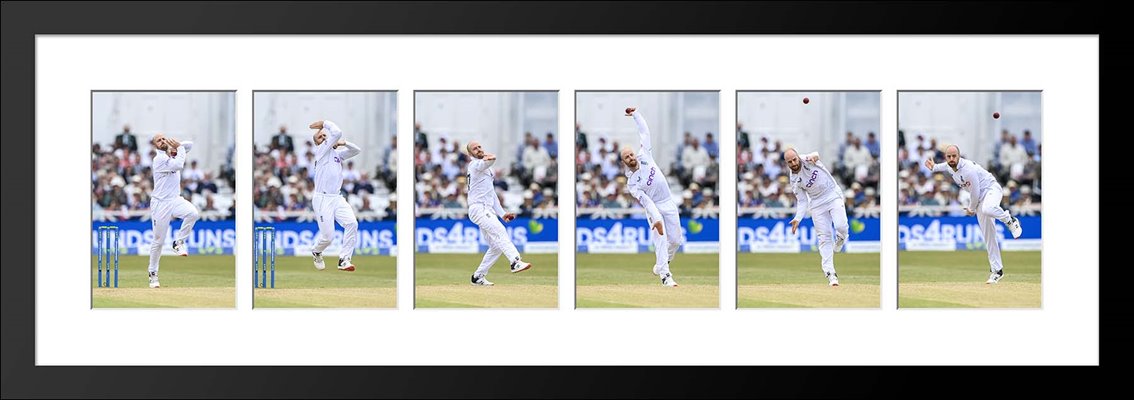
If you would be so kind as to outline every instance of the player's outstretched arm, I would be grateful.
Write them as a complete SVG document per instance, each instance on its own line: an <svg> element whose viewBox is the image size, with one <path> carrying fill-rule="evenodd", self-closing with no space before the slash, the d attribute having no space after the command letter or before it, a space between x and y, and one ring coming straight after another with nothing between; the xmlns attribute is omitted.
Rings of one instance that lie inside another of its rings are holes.
<svg viewBox="0 0 1134 400"><path fill-rule="evenodd" d="M193 141L187 141L189 140L180 142L181 151L178 152L180 153L187 153L192 150L194 143Z"/></svg>
<svg viewBox="0 0 1134 400"><path fill-rule="evenodd" d="M931 157L925 161L925 166L933 172L948 172L949 170L948 164L944 163L936 163Z"/></svg>
<svg viewBox="0 0 1134 400"><path fill-rule="evenodd" d="M628 107L625 111L628 116L632 116L636 124L639 134L642 149L647 152L651 152L652 150L651 134L647 123L641 113L636 111L636 108L632 107Z"/></svg>
<svg viewBox="0 0 1134 400"><path fill-rule="evenodd" d="M641 191L637 191L637 193L632 193L632 194L644 208L647 214L649 219L652 223L652 228L658 231L660 235L664 235L663 225L658 225L662 222L662 218L656 205L651 198Z"/></svg>
<svg viewBox="0 0 1134 400"><path fill-rule="evenodd" d="M806 214L809 207L810 199L806 191L802 190L796 185L792 183L792 190L796 198L796 213L791 221L792 227L791 234L795 233L799 224Z"/></svg>
<svg viewBox="0 0 1134 400"><path fill-rule="evenodd" d="M472 159L469 163L469 170L479 172L489 169L494 164L496 160L495 154L485 153L481 159Z"/></svg>
<svg viewBox="0 0 1134 400"><path fill-rule="evenodd" d="M499 200L499 196L494 192L492 198L493 196L493 209L497 216L498 216L505 220L505 222L510 222L515 216L514 214L506 212L503 208Z"/></svg>
<svg viewBox="0 0 1134 400"><path fill-rule="evenodd" d="M346 140L340 139L336 144L336 150L339 154L340 158L344 160L349 159L361 153L361 148L355 144Z"/></svg>
<svg viewBox="0 0 1134 400"><path fill-rule="evenodd" d="M966 214L970 216L976 214L979 204L980 200L977 195L975 188L971 188L973 189L969 189L970 198L969 202L969 206L965 210Z"/></svg>

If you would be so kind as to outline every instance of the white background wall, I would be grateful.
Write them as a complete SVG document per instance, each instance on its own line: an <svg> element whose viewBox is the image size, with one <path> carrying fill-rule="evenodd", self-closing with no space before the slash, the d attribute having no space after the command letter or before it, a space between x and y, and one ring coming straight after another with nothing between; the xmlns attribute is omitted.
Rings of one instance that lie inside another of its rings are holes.
<svg viewBox="0 0 1134 400"><path fill-rule="evenodd" d="M688 131L702 141L706 132L713 132L715 142L721 143L719 119L719 91L702 92L576 92L576 121L587 134L588 146L596 146L600 137L606 137L608 142L616 141L621 145L637 149L639 141L636 125L630 117L626 117L624 111L626 107L635 106L646 119L651 131L655 158L659 165L668 166L675 160L677 146L681 143L684 132Z"/></svg>
<svg viewBox="0 0 1134 400"><path fill-rule="evenodd" d="M343 138L356 144L362 148L362 153L354 159L357 169L372 174L388 148L397 129L396 92L391 91L347 92L270 92L256 91L254 95L254 113L253 128L255 145L261 150L267 147L272 137L278 133L281 125L285 125L295 144L297 152L304 149L303 142L310 140L315 131L307 127L316 120L332 120L343 130Z"/></svg>
<svg viewBox="0 0 1134 400"><path fill-rule="evenodd" d="M882 141L880 127L880 92L738 92L737 107L737 119L748 133L752 146L758 146L760 137L767 136L771 144L777 139L782 140L784 147L794 147L804 152L818 151L823 158L834 159L840 144L844 142L846 132L851 131L865 142L867 133L874 132L878 141ZM803 97L809 98L809 104L803 104Z"/></svg>
<svg viewBox="0 0 1134 400"><path fill-rule="evenodd" d="M926 142L932 137L937 138L939 146L950 144L959 144L963 156L983 164L991 159L995 141L999 140L1000 130L1007 129L1020 140L1025 129L1030 130L1037 143L1042 143L1041 104L1041 91L1026 92L898 92L899 129L904 131L907 144L916 143L917 134L926 135ZM994 111L1001 114L1000 119L992 119Z"/></svg>
<svg viewBox="0 0 1134 400"><path fill-rule="evenodd" d="M516 151L526 132L530 132L542 143L549 132L554 134L557 141L561 139L558 133L558 93L554 91L532 92L415 92L415 121L422 123L422 128L429 136L430 146L436 146L440 137L446 137L448 141L458 140L462 149L471 140L479 141L486 151L498 155L498 165L508 165L515 160Z"/></svg>
<svg viewBox="0 0 1134 400"><path fill-rule="evenodd" d="M145 158L151 148L148 142L152 134L161 133L179 140L194 140L194 148L190 155L190 160L197 160L202 169L214 171L223 164L229 147L235 145L235 96L233 92L93 92L92 97L92 133L94 142L106 146L113 145L115 136L123 131L123 125L130 125L132 133L137 136L139 150Z"/></svg>

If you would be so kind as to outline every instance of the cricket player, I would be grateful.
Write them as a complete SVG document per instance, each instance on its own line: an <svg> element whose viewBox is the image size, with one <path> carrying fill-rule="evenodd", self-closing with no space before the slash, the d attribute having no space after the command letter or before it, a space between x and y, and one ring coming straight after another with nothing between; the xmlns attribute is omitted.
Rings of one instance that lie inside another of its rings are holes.
<svg viewBox="0 0 1134 400"><path fill-rule="evenodd" d="M1003 267L996 232L995 220L999 220L1007 226L1015 239L1022 235L1022 228L1018 219L1010 215L1008 211L1000 207L1003 195L1002 188L993 175L976 163L960 157L957 145L949 145L945 150L946 165L935 163L932 158L926 159L925 166L934 172L947 173L951 175L955 183L970 193L970 205L964 209L967 215L976 215L987 249L991 273L985 284L994 284L1003 278Z"/></svg>
<svg viewBox="0 0 1134 400"><path fill-rule="evenodd" d="M342 165L343 161L359 154L361 150L357 145L342 139L343 133L336 124L327 119L310 123L309 128L317 130L313 136L315 167L314 175L315 191L312 201L312 207L317 220L319 231L316 243L312 250L314 266L317 270L325 270L325 265L322 253L331 243L335 232L334 225L336 221L344 228L344 232L337 267L339 271L355 271L355 267L351 260L357 241L358 223L353 209L340 192L343 182Z"/></svg>
<svg viewBox="0 0 1134 400"><path fill-rule="evenodd" d="M509 237L505 228L497 217L502 218L505 223L514 220L516 214L505 212L500 203L494 187L494 171L492 167L496 160L496 155L485 152L480 142L470 140L465 149L473 159L468 163L468 216L472 222L479 226L481 235L489 245L489 249L484 256L481 263L472 275L470 280L472 285L489 286L495 285L486 279L486 274L502 253L506 256L510 264L510 272L516 273L530 269L532 265L522 260L519 252Z"/></svg>
<svg viewBox="0 0 1134 400"><path fill-rule="evenodd" d="M193 146L191 141L180 142L159 133L151 137L151 145L158 151L152 161L153 187L150 206L152 227L154 237L151 245L148 269L149 288L160 288L158 274L161 250L172 218L182 219L182 224L172 243L173 250L180 256L188 256L186 241L190 234L195 223L199 218L199 210L191 203L181 196L181 171L185 168L187 155Z"/></svg>
<svg viewBox="0 0 1134 400"><path fill-rule="evenodd" d="M796 199L796 214L791 221L791 233L795 234L802 219L810 212L816 233L821 260L821 267L828 280L829 286L840 286L833 260L833 253L840 251L847 240L849 230L844 195L837 182L820 160L817 152L801 155L794 149L790 147L783 156L789 168L789 182ZM832 225L834 229L834 243L832 243Z"/></svg>
<svg viewBox="0 0 1134 400"><path fill-rule="evenodd" d="M669 266L679 248L686 242L680 223L678 206L669 190L668 181L652 157L651 133L643 116L633 107L629 107L625 109L625 116L632 116L637 126L641 143L637 154L629 146L621 149L621 160L627 167L627 190L646 210L648 221L651 226L651 241L655 248L656 261L652 271L655 275L660 276L662 285L669 287L678 287L671 273Z"/></svg>

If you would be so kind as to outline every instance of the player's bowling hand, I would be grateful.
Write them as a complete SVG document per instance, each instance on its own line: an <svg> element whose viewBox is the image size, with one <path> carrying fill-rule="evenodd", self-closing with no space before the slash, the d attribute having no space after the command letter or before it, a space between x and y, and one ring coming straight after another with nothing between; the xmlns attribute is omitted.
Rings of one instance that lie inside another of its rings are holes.
<svg viewBox="0 0 1134 400"><path fill-rule="evenodd" d="M625 110L625 115L628 116L632 116L633 112L637 111L636 110L636 107L627 107Z"/></svg>
<svg viewBox="0 0 1134 400"><path fill-rule="evenodd" d="M653 229L657 231L659 235L664 236L664 226L662 221L658 221L653 224Z"/></svg>
<svg viewBox="0 0 1134 400"><path fill-rule="evenodd" d="M338 147L343 146L346 144L346 140L344 139L339 139L333 146L333 148L337 148Z"/></svg>
<svg viewBox="0 0 1134 400"><path fill-rule="evenodd" d="M931 170L935 167L935 164L933 160L931 159L926 159L925 164L926 167Z"/></svg>
<svg viewBox="0 0 1134 400"><path fill-rule="evenodd" d="M795 234L798 228L800 221L798 220L794 220L794 218L791 222L791 234Z"/></svg>
<svg viewBox="0 0 1134 400"><path fill-rule="evenodd" d="M510 222L515 219L516 215L513 213L507 213L502 217L505 222Z"/></svg>

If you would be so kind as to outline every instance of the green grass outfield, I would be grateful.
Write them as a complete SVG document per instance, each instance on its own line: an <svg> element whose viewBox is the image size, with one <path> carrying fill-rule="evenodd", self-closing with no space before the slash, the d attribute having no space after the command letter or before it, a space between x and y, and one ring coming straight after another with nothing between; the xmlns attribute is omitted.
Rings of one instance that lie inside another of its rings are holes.
<svg viewBox="0 0 1134 400"><path fill-rule="evenodd" d="M531 269L514 274L509 271L509 265L502 256L489 271L488 278L495 286L473 286L469 279L483 258L483 254L443 254L417 253L414 256L415 308L558 308L558 281L557 254L522 254L523 259L533 265Z"/></svg>
<svg viewBox="0 0 1134 400"><path fill-rule="evenodd" d="M168 255L162 257L159 272L160 288L149 288L147 271L149 256L119 255L119 288L97 288L97 256L92 256L91 266L92 308L235 308L235 257L230 255L204 255L184 257Z"/></svg>
<svg viewBox="0 0 1134 400"><path fill-rule="evenodd" d="M352 272L336 270L337 255L324 256L326 268L321 271L314 268L313 259L309 256L298 256L276 257L276 275L275 288L271 288L271 273L269 268L268 288L256 288L254 298L254 308L396 308L396 258L389 256L353 256L352 261L357 269Z"/></svg>
<svg viewBox="0 0 1134 400"><path fill-rule="evenodd" d="M841 286L831 287L822 271L818 252L801 253L739 253L737 257L738 280L737 299L739 308L807 307L822 308L880 308L880 253L837 253L833 258Z"/></svg>
<svg viewBox="0 0 1134 400"><path fill-rule="evenodd" d="M719 256L715 254L677 254L670 267L672 273L679 286L674 288L662 286L660 279L652 273L655 257L653 253L633 254L594 254L576 253L576 307L581 308L719 308Z"/></svg>
<svg viewBox="0 0 1134 400"><path fill-rule="evenodd" d="M965 307L996 308L1039 308L1041 304L1041 251L1001 251L1005 277L997 284L984 284L990 274L986 250L975 251L903 251L898 253L899 277L899 308L942 308Z"/></svg>

